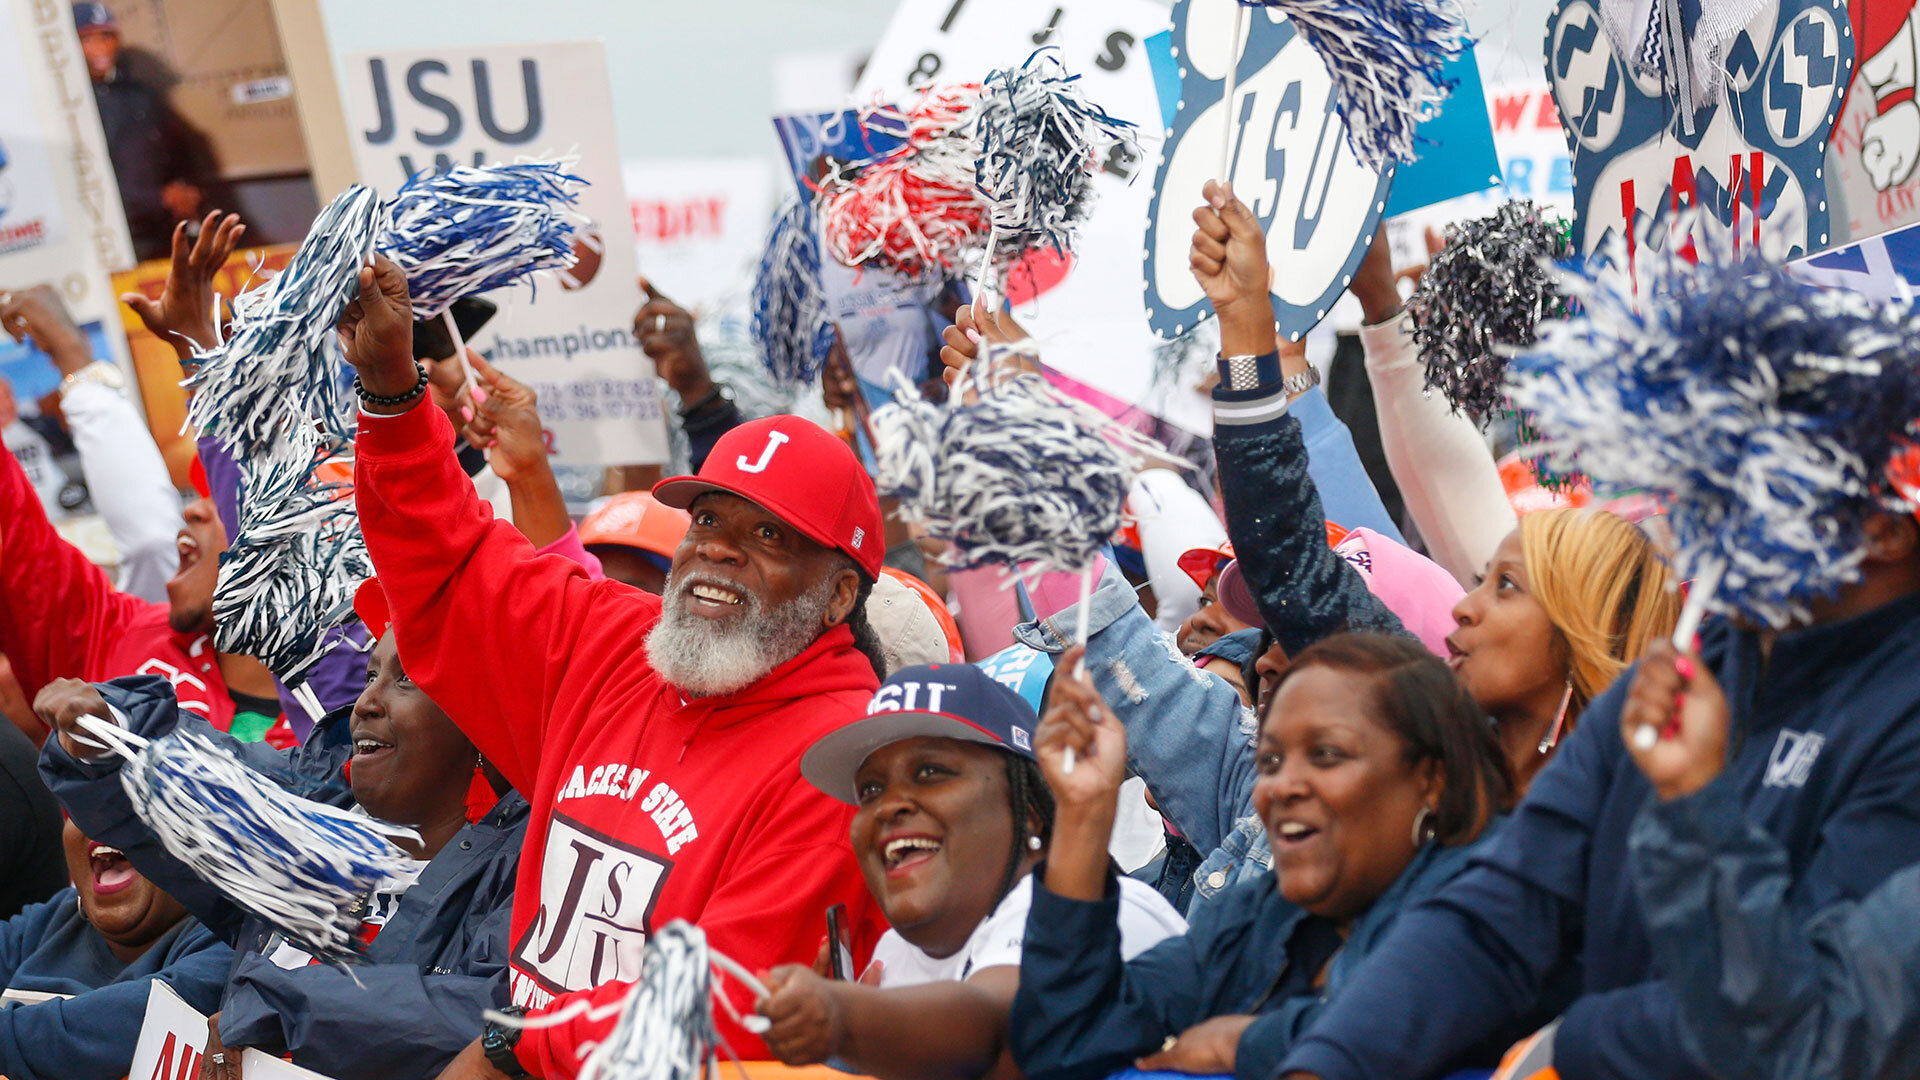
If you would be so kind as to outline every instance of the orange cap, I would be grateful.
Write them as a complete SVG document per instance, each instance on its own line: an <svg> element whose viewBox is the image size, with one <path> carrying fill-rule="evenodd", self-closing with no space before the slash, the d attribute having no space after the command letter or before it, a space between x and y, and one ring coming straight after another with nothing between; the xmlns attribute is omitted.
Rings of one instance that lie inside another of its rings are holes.
<svg viewBox="0 0 1920 1080"><path fill-rule="evenodd" d="M1557 492L1547 488L1540 483L1531 465L1516 452L1509 454L1500 461L1497 468L1510 505L1518 516L1542 510L1572 507L1576 508L1588 506L1592 500L1591 488L1584 480L1570 491Z"/></svg>
<svg viewBox="0 0 1920 1080"><path fill-rule="evenodd" d="M630 491L614 495L582 521L578 530L582 545L608 544L630 547L672 559L690 526L690 516L686 511L662 504L650 492Z"/></svg>
<svg viewBox="0 0 1920 1080"><path fill-rule="evenodd" d="M881 574L892 578L917 594L934 616L948 645L951 663L965 663L965 657L960 630L945 602L928 584L913 575L890 566L883 565L880 570Z"/></svg>

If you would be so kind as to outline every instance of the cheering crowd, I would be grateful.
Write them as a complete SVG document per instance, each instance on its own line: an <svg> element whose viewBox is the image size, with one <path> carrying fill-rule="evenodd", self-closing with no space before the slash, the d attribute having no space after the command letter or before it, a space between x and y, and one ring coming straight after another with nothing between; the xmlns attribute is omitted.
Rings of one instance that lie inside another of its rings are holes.
<svg viewBox="0 0 1920 1080"><path fill-rule="evenodd" d="M999 571L940 574L936 542L915 547L851 441L795 415L749 416L712 378L689 314L649 287L634 332L677 392L696 471L614 497L576 524L547 460L534 393L471 352L417 331L405 273L382 255L363 270L338 326L359 407L351 496L374 568L335 647L291 690L257 659L216 650L214 593L242 479L220 439L199 439L195 502L179 505L138 415L48 288L0 293L0 330L39 346L62 371L61 409L121 558L118 582L60 537L15 454L0 454L0 647L10 672L0 736L0 1075L15 1080L125 1077L153 980L211 1018L201 1077L238 1080L247 1048L335 1077L572 1077L613 1028L659 931L679 919L764 981L764 994L727 982L714 1022L732 1055L881 1076L1093 1080L1133 1067L1255 1080L1437 1077L1499 1067L1504 1077L1866 1077L1920 1076L1920 870L1920 733L1920 519L1887 509L1866 516L1857 579L1783 631L1719 617L1676 649L1682 599L1658 520L1570 506L1517 515L1476 421L1428 395L1386 244L1378 242L1351 281L1384 458L1406 513L1391 514L1301 350L1276 339L1265 236L1234 191L1209 182L1195 211L1190 266L1219 323L1210 492L1165 468L1142 473L1128 502L1138 533L1108 547L1084 596L1064 573L1007 588ZM145 739L198 732L293 794L404 827L410 864L355 906L362 957L331 964L182 860L137 810L98 720ZM235 217L175 229L165 294L133 309L189 365L221 339L211 282L244 231ZM926 379L933 392L1023 333L1013 313L968 304L955 311ZM475 490L483 467L505 487L505 516ZM828 374L830 405L864 392L850 376Z"/></svg>

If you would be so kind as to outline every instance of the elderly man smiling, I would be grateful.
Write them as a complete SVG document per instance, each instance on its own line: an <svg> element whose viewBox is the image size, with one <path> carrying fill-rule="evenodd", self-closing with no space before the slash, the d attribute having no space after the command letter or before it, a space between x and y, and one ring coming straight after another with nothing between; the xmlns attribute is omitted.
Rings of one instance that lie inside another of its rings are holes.
<svg viewBox="0 0 1920 1080"><path fill-rule="evenodd" d="M860 963L885 927L846 842L853 809L815 790L799 773L801 754L822 735L859 718L877 685L877 648L861 610L880 568L884 537L874 488L847 446L814 424L788 415L745 424L721 438L697 475L664 480L655 497L692 515L661 597L587 576L575 563L536 555L526 539L485 510L451 452L454 434L440 409L419 407L426 384L411 351L412 318L403 275L388 261L376 258L339 325L362 399L355 493L368 546L392 606L394 633L407 671L533 804L507 948L514 1002L542 1014L581 1000L616 1001L638 975L646 936L673 918L698 922L716 948L755 970L814 960L829 905L847 905ZM602 1038L612 1021L577 1020L521 1033L492 1027L444 1076L574 1076L582 1043ZM721 1033L742 1058L765 1057L760 1039L723 1020Z"/></svg>

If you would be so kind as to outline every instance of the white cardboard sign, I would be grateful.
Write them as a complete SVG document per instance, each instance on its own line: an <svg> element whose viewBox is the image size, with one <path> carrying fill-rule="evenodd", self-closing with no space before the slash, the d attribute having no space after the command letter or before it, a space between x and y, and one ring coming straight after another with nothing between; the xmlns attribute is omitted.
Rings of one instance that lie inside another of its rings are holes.
<svg viewBox="0 0 1920 1080"><path fill-rule="evenodd" d="M569 465L646 464L666 461L670 447L654 368L631 336L631 318L639 305L629 203L624 192L604 51L598 41L361 53L347 57L345 98L360 179L389 197L414 171L446 163L484 164L577 153L574 172L589 182L576 208L590 219L593 234L567 288L552 278L494 293L502 310L474 342L500 369L535 388L554 460Z"/></svg>
<svg viewBox="0 0 1920 1080"><path fill-rule="evenodd" d="M208 1035L208 1019L189 1005L161 979L153 979L150 984L147 1008L128 1073L129 1080L194 1080L199 1074L202 1054Z"/></svg>

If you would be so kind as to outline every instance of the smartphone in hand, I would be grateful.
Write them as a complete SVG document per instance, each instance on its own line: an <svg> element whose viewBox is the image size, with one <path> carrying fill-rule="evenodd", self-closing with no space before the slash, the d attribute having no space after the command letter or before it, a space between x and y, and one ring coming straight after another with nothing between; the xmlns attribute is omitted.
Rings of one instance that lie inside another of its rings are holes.
<svg viewBox="0 0 1920 1080"><path fill-rule="evenodd" d="M831 944L829 952L830 978L837 981L848 981L852 979L853 958L845 933L846 908L844 904L835 904L828 908L826 914L828 939Z"/></svg>

